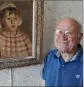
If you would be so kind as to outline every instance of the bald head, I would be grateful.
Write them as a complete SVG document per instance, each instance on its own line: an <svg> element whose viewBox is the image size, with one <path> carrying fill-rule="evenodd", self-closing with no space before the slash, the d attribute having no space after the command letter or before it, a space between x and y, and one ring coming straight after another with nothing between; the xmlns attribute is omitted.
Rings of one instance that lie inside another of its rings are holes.
<svg viewBox="0 0 84 87"><path fill-rule="evenodd" d="M81 24L76 20L72 18L66 18L59 20L56 24L57 28L58 26L62 26L62 29L64 27L65 29L65 24L70 25L71 28L71 24L73 29L74 27L75 32L81 32L81 28L82 28Z"/></svg>

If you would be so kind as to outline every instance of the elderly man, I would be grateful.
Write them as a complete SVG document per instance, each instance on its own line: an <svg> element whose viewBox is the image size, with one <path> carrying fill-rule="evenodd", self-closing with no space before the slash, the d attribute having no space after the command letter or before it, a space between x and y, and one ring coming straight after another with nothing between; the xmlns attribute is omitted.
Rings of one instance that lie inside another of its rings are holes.
<svg viewBox="0 0 84 87"><path fill-rule="evenodd" d="M55 33L54 40L55 45L56 49L49 52L45 58L44 61L44 65L42 73L42 77L45 81L45 85L48 86L52 86L61 87L59 86L67 87L72 86L70 87L83 86L83 50L81 44L80 46L80 42L82 38L83 34L80 32L81 26L75 19L71 18L66 18L64 19L63 19L57 22Z"/></svg>

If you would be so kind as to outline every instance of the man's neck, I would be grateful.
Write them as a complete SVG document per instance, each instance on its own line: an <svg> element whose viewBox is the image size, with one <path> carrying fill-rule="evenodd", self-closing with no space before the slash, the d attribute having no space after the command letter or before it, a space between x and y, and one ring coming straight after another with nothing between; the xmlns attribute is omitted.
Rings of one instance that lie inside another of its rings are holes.
<svg viewBox="0 0 84 87"><path fill-rule="evenodd" d="M77 49L72 52L70 53L61 52L61 55L65 62L69 61L75 54L77 51Z"/></svg>

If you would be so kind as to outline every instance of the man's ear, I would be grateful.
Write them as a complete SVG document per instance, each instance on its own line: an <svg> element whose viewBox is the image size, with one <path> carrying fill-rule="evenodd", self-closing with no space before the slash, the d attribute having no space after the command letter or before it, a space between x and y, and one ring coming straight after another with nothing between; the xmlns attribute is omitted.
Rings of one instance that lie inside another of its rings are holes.
<svg viewBox="0 0 84 87"><path fill-rule="evenodd" d="M83 33L80 33L78 36L80 42L83 36Z"/></svg>

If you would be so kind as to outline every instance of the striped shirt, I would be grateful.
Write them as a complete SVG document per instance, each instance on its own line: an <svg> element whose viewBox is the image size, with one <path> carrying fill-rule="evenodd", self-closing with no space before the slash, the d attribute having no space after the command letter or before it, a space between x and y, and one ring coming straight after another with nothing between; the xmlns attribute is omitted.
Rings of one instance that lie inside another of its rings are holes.
<svg viewBox="0 0 84 87"><path fill-rule="evenodd" d="M0 36L0 46L1 54L1 58L5 58L10 57L8 58L12 57L10 58L14 57L27 56L31 56L32 54L32 45L29 37L24 33L20 31L16 32L16 34L14 34L10 32L5 31L1 33Z"/></svg>

